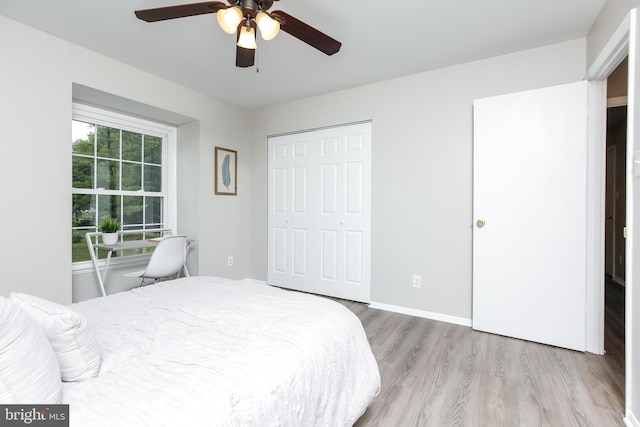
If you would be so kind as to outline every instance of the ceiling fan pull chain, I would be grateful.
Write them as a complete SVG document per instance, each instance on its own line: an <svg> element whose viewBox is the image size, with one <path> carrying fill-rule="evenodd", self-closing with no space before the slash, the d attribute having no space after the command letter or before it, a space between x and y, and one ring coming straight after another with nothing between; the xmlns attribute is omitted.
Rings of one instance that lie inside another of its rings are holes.
<svg viewBox="0 0 640 427"><path fill-rule="evenodd" d="M256 69L256 73L259 73L260 69L259 67L260 53L259 54L258 49L256 49L255 53ZM257 43L257 40L256 41Z"/></svg>

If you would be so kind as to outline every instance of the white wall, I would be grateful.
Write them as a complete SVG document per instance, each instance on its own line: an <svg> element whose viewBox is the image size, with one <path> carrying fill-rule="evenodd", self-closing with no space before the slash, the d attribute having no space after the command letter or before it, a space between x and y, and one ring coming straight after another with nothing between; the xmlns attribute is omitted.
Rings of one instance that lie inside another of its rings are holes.
<svg viewBox="0 0 640 427"><path fill-rule="evenodd" d="M623 19L631 9L638 6L638 0L607 0L600 12L587 37L587 69L591 66L610 38L613 33L618 27Z"/></svg>
<svg viewBox="0 0 640 427"><path fill-rule="evenodd" d="M31 293L63 303L72 302L70 210L71 196L71 107L73 82L78 84L193 119L191 124L181 123L178 134L179 205L178 210L178 232L184 231L197 240L196 260L189 261L202 274L242 278L248 275L248 208L246 138L244 130L228 118L239 114L239 110L190 90L112 60L0 16L0 124L3 136L0 146L0 185L3 203L0 215L5 241L12 243L3 250L0 262L3 278L0 282L0 295L7 295L13 290ZM216 145L239 150L239 188L237 197L220 197L213 194L213 152ZM91 274L73 279L82 285L82 298L97 295L97 286ZM235 267L227 268L225 262L227 255L235 255Z"/></svg>
<svg viewBox="0 0 640 427"><path fill-rule="evenodd" d="M201 168L192 166L197 164L200 156L200 123L195 121L178 127L178 139L180 143L180 153L177 166L177 175L183 184L178 190L177 198L178 212L178 221L180 232L190 236L201 236L200 229L200 188L205 183L200 182L198 173ZM187 263L188 270L194 274L200 271L198 257L190 255L199 253L198 247L202 242L194 242L190 248ZM206 213L202 211L202 215L206 217Z"/></svg>
<svg viewBox="0 0 640 427"><path fill-rule="evenodd" d="M227 105L0 16L0 52L2 56L0 112L5 138L1 145L2 159L7 159L1 173L3 194L11 209L2 209L0 219L19 227L8 227L6 238L15 243L15 250L1 259L7 275L0 286L0 295L17 289L64 302L71 301L71 261L69 248L70 162L70 128L72 84L76 83L195 119L179 129L180 206L178 215L183 229L197 239L197 261L189 261L203 274L266 279L266 135L370 119L373 123L373 244L372 297L373 301L469 319L471 315L471 169L472 101L476 98L575 81L584 76L585 40L580 40L438 70L273 107L252 113L253 124L248 141L243 130L228 119L241 112ZM237 198L213 195L213 147L217 145L239 150L239 189ZM83 298L98 294L92 275L75 278ZM423 275L423 288L418 290L411 287L411 275ZM41 237L42 208L46 205L47 241ZM226 268L227 255L234 255L235 266ZM36 263L42 276L29 275ZM24 177L19 187L14 185L17 176Z"/></svg>
<svg viewBox="0 0 640 427"><path fill-rule="evenodd" d="M372 301L464 319L471 319L472 155L472 103L473 99L582 80L585 73L586 39L580 39L564 43L419 74L268 108L254 113L250 139L253 149L250 167L253 171L251 202L251 276L266 280L266 205L266 144L268 135L371 119L373 124L372 239ZM423 275L422 289L412 288L412 274Z"/></svg>

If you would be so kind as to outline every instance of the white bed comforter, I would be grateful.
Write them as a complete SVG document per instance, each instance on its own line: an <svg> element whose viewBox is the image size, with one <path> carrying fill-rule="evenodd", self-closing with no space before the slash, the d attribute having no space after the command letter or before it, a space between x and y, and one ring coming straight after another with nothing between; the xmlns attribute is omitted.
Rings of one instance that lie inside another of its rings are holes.
<svg viewBox="0 0 640 427"><path fill-rule="evenodd" d="M328 299L274 288L264 284L209 277L191 277L150 286L72 305L74 309L86 316L94 327L104 355L99 376L88 381L63 384L63 403L69 403L71 426L288 426L345 426L354 424L379 391L380 379L377 365L359 319L342 305Z"/></svg>

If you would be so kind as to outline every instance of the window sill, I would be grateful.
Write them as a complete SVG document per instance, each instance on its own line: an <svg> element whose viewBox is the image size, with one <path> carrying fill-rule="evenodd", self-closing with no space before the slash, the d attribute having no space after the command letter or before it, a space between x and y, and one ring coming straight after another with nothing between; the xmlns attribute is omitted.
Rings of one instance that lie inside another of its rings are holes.
<svg viewBox="0 0 640 427"><path fill-rule="evenodd" d="M147 254L145 255L132 255L124 257L112 258L109 266L109 270L137 266L143 266L147 264L150 258L151 254ZM90 261L84 261L72 263L72 275L89 274L87 273L95 274L95 269L93 263ZM106 263L106 259L100 259L97 263L101 273Z"/></svg>

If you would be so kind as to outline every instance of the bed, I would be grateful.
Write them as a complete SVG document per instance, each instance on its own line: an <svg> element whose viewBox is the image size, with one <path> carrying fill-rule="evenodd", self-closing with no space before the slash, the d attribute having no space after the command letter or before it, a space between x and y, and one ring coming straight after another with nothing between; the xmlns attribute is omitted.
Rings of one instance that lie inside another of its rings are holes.
<svg viewBox="0 0 640 427"><path fill-rule="evenodd" d="M287 291L254 281L240 281L211 277L190 277L161 283L74 304L65 309L86 320L84 327L94 341L93 348L99 350L99 369L73 373L74 377L61 383L60 402L69 404L71 426L351 426L363 413L379 392L380 378L376 362L359 319L344 306L332 300L302 293ZM26 297L12 294L10 298L28 312L35 304ZM29 313L44 329L56 354L55 335L33 313ZM84 362L89 359L86 355L76 356ZM61 361L62 377L68 376Z"/></svg>

